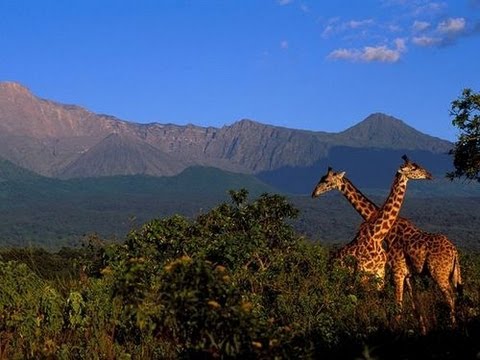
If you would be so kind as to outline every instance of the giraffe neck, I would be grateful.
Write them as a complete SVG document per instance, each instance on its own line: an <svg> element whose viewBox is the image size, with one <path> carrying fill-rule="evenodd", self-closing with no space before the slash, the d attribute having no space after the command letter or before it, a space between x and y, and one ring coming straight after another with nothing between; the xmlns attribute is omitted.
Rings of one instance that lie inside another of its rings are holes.
<svg viewBox="0 0 480 360"><path fill-rule="evenodd" d="M377 214L378 208L375 204L371 201L357 188L352 184L350 180L345 177L342 178L342 183L339 189L344 196L361 216L367 221L371 220Z"/></svg>
<svg viewBox="0 0 480 360"><path fill-rule="evenodd" d="M397 172L388 197L384 204L378 211L377 215L369 227L370 237L376 242L381 243L390 230L397 219L404 199L408 178L405 176Z"/></svg>

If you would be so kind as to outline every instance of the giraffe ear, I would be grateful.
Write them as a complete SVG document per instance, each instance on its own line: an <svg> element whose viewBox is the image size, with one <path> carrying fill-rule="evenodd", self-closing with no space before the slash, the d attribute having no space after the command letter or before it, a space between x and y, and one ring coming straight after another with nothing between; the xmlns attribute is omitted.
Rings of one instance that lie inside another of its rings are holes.
<svg viewBox="0 0 480 360"><path fill-rule="evenodd" d="M345 175L345 171L344 171L340 173L339 172L339 177L340 179L344 177Z"/></svg>

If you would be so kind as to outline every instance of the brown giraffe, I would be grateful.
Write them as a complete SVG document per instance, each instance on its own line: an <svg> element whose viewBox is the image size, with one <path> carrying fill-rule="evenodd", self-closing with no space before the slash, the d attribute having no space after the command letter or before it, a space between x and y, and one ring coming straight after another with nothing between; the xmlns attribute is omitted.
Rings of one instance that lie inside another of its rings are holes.
<svg viewBox="0 0 480 360"><path fill-rule="evenodd" d="M407 183L409 179L431 179L431 174L420 166L410 161L404 156L404 162L399 168L395 176L389 196L382 207L369 212L369 215L362 224L355 238L338 252L337 257L341 260L351 256L355 258L358 270L376 276L380 281L380 286L382 285L385 274L385 266L387 262L387 255L383 245L384 239L396 221L405 195ZM323 177L312 194L315 197L331 189L326 189L326 177Z"/></svg>
<svg viewBox="0 0 480 360"><path fill-rule="evenodd" d="M451 320L455 323L454 310L454 292L450 280L455 288L462 284L457 250L445 235L428 233L419 229L409 220L399 217L385 238L387 249L388 263L392 270L395 292L396 303L401 309L403 301L404 286L406 284L415 310L415 305L411 285L409 279L413 273L422 273L425 269L439 287L450 309ZM378 211L378 207L371 201L347 179L344 172L334 172L329 168L326 175L322 177L312 193L312 197L317 197L326 192L335 189L341 192L363 218L367 221L373 218ZM423 322L420 316L422 331L426 331Z"/></svg>

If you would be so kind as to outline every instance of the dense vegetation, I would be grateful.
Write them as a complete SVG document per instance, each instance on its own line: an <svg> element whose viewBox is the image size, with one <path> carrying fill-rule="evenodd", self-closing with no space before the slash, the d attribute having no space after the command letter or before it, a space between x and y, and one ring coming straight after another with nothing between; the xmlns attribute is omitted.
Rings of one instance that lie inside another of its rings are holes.
<svg viewBox="0 0 480 360"><path fill-rule="evenodd" d="M331 249L300 236L291 225L299 212L282 196L265 194L250 202L245 189L231 193L231 199L192 219L177 215L152 220L130 232L124 242L108 243L92 234L82 249L63 249L55 254L33 249L5 249L0 256L0 358L122 359L171 358L346 358L385 358L392 359L415 358L474 358L480 351L480 256L470 252L462 254L463 275L465 284L463 295L458 299L458 327L450 327L446 310L437 291L428 280L415 281L420 308L425 317L429 331L426 336L420 336L415 314L410 310L408 296L405 310L399 321L390 286L381 292L374 291L376 285L362 283L358 275L337 267L329 260Z"/></svg>
<svg viewBox="0 0 480 360"><path fill-rule="evenodd" d="M466 88L462 92L461 96L451 103L452 124L457 127L459 131L458 140L455 144L454 149L450 152L453 156L453 163L455 170L447 175L451 178L462 177L480 182L480 93L476 93L471 89Z"/></svg>
<svg viewBox="0 0 480 360"><path fill-rule="evenodd" d="M44 177L0 159L0 246L40 246L44 248L59 250L62 246L77 246L84 236L93 230L108 238L123 238L133 226L137 226L154 217L162 217L179 213L191 217L225 199L227 189L248 187L255 195L273 190L252 176L232 173L213 168L193 167L174 177L124 176L63 180Z"/></svg>

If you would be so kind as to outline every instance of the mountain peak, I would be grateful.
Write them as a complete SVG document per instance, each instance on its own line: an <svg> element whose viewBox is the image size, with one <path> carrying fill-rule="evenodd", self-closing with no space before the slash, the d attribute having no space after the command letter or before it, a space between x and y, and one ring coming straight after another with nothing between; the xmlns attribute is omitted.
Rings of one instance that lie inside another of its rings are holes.
<svg viewBox="0 0 480 360"><path fill-rule="evenodd" d="M245 118L237 121L236 121L231 125L228 127L245 128L249 128L259 126L265 126L255 121L250 119Z"/></svg>
<svg viewBox="0 0 480 360"><path fill-rule="evenodd" d="M435 152L447 152L452 146L448 141L439 139L423 133L410 126L403 121L383 113L373 113L362 121L355 125L338 134L341 139L353 141L359 146L366 146L384 148L416 149L422 147Z"/></svg>
<svg viewBox="0 0 480 360"><path fill-rule="evenodd" d="M378 113L373 113L368 116L363 120L358 123L345 131L345 132L355 128L357 129L361 127L378 127L382 126L393 127L406 127L414 129L408 125L404 122L394 117L383 113L377 112Z"/></svg>
<svg viewBox="0 0 480 360"><path fill-rule="evenodd" d="M0 82L0 92L7 92L12 94L16 93L21 94L26 94L31 95L31 91L28 88L17 82L9 81L3 81L5 82Z"/></svg>

